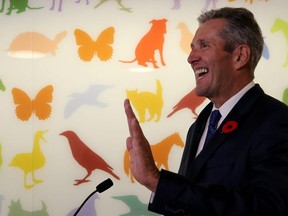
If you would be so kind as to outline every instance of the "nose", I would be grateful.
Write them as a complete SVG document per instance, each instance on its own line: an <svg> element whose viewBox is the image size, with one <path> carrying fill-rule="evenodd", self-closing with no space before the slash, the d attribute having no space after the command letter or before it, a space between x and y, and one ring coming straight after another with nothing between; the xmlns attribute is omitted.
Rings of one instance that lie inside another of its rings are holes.
<svg viewBox="0 0 288 216"><path fill-rule="evenodd" d="M197 55L196 49L191 49L190 53L187 59L188 63L192 65L196 62L199 61L200 57L201 56Z"/></svg>

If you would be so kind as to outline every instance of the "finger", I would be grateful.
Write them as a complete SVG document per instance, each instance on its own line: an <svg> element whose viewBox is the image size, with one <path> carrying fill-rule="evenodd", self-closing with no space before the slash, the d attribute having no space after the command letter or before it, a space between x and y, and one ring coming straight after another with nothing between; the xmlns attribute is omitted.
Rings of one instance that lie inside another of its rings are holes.
<svg viewBox="0 0 288 216"><path fill-rule="evenodd" d="M129 99L125 99L124 104L125 112L128 119L135 118L136 118L136 117L132 109Z"/></svg>
<svg viewBox="0 0 288 216"><path fill-rule="evenodd" d="M136 139L140 139L140 140L144 138L145 138L141 127L137 119L135 118L134 117L131 121L131 130L132 134L131 136Z"/></svg>
<svg viewBox="0 0 288 216"><path fill-rule="evenodd" d="M129 136L126 140L126 146L128 151L130 152L130 149L132 149L132 138L130 137Z"/></svg>
<svg viewBox="0 0 288 216"><path fill-rule="evenodd" d="M132 121L132 119L136 119L137 120L135 115L130 104L130 102L127 98L124 102L124 106L127 119L129 130L131 137L133 133L132 125L131 123Z"/></svg>

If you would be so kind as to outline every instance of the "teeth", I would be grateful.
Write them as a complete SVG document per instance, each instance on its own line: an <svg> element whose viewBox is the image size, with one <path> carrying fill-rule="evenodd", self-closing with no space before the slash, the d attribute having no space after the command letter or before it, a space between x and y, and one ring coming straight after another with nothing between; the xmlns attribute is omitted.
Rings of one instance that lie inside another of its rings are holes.
<svg viewBox="0 0 288 216"><path fill-rule="evenodd" d="M196 76L197 75L202 74L204 74L208 72L208 69L206 68L202 68L195 71Z"/></svg>

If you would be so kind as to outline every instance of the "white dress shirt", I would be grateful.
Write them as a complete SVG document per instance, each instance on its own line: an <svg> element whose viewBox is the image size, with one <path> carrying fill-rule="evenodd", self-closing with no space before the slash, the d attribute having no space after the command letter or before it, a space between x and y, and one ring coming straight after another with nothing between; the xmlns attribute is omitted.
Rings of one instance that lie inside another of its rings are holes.
<svg viewBox="0 0 288 216"><path fill-rule="evenodd" d="M226 117L228 114L240 99L245 93L255 85L255 84L253 81L248 84L241 90L236 94L224 103L219 109L219 111L221 115L221 117L218 122L217 129L218 127ZM208 128L208 124L210 117L209 117L206 123L206 125L199 143L198 148L196 155L196 156L200 153L203 148L207 132ZM212 111L216 109L216 108L214 105Z"/></svg>

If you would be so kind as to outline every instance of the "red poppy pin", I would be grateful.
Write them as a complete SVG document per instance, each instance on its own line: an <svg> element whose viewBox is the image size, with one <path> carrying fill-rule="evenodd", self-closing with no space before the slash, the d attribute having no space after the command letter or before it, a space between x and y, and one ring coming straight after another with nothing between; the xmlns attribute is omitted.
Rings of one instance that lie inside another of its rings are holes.
<svg viewBox="0 0 288 216"><path fill-rule="evenodd" d="M230 133L234 131L238 126L238 122L234 121L229 121L227 122L226 122L222 128L222 133Z"/></svg>

